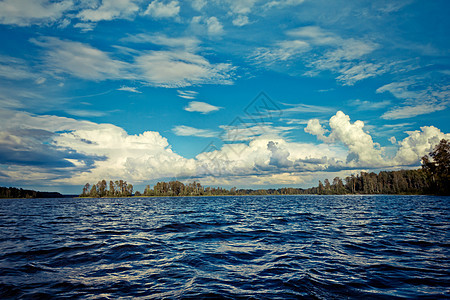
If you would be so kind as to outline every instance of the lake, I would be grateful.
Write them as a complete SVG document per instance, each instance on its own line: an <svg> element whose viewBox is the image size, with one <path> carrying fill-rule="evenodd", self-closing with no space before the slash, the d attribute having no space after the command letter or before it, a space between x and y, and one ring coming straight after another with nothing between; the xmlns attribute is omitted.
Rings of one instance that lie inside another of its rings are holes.
<svg viewBox="0 0 450 300"><path fill-rule="evenodd" d="M0 199L0 298L52 298L109 299L113 298L174 299L246 298L261 299L422 298L450 298L450 197L418 196L353 195L339 196L300 196L195 197L71 199Z"/></svg>

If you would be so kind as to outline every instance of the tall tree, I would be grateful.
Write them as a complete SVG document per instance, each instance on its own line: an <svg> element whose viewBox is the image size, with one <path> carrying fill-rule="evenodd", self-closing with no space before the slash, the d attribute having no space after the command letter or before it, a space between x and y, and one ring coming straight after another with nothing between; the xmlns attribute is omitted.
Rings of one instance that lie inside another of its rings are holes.
<svg viewBox="0 0 450 300"><path fill-rule="evenodd" d="M422 159L422 168L426 173L428 178L431 191L433 193L449 195L450 193L450 145L448 141L443 138L440 142L429 155L425 155Z"/></svg>

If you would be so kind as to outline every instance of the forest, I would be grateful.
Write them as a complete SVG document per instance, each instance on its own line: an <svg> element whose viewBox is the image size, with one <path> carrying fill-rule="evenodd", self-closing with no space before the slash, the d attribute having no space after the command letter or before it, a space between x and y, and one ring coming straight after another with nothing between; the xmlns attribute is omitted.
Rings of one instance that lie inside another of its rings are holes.
<svg viewBox="0 0 450 300"><path fill-rule="evenodd" d="M219 187L204 187L199 182L195 182L185 184L179 181L161 182L156 183L152 188L148 184L142 194L137 190L133 195L133 185L121 180L109 182L109 188L105 180L100 181L96 184L91 185L87 182L80 197L114 197L141 196L203 196L226 195L287 195L310 194L328 195L351 194L429 194L450 195L450 143L443 138L432 152L422 158L422 168L414 170L382 171L377 174L364 172L344 178L335 177L331 182L326 178L323 183L319 181L318 186L306 189L296 188L261 189L238 189L234 187L230 189Z"/></svg>
<svg viewBox="0 0 450 300"><path fill-rule="evenodd" d="M33 190L25 190L20 188L20 189L12 187L0 187L0 198L58 198L63 197L63 195L59 193L55 192L41 192Z"/></svg>

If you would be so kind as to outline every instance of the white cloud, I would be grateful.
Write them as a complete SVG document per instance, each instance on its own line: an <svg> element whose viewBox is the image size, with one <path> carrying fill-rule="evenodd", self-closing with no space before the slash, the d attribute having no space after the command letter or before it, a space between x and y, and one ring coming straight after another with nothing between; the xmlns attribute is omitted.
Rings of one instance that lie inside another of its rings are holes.
<svg viewBox="0 0 450 300"><path fill-rule="evenodd" d="M78 28L83 32L85 33L91 31L95 28L96 24L97 23L77 23L73 25L74 28Z"/></svg>
<svg viewBox="0 0 450 300"><path fill-rule="evenodd" d="M392 120L410 118L420 115L426 114L447 109L447 105L432 103L427 104L421 104L405 106L396 107L383 114L380 118Z"/></svg>
<svg viewBox="0 0 450 300"><path fill-rule="evenodd" d="M328 140L326 139L328 138L323 135L328 131L319 123L321 122L317 119L310 119L307 123L307 125L304 130L304 131L313 135L317 136L318 139L323 141Z"/></svg>
<svg viewBox="0 0 450 300"><path fill-rule="evenodd" d="M190 112L199 112L203 114L206 114L211 112L220 110L222 108L217 106L216 106L203 102L196 101L192 101L183 109Z"/></svg>
<svg viewBox="0 0 450 300"><path fill-rule="evenodd" d="M98 117L105 116L106 114L105 112L101 111L86 110L78 109L65 109L65 112L69 113L70 115L82 117Z"/></svg>
<svg viewBox="0 0 450 300"><path fill-rule="evenodd" d="M25 60L9 56L0 55L0 77L13 80L34 79L38 79L37 75L33 73L33 72L30 68Z"/></svg>
<svg viewBox="0 0 450 300"><path fill-rule="evenodd" d="M200 129L184 125L178 125L180 126L175 126L172 130L176 135L181 136L188 136L203 137L208 138L217 137L218 133L211 130L201 129Z"/></svg>
<svg viewBox="0 0 450 300"><path fill-rule="evenodd" d="M195 99L198 93L198 92L187 90L177 90L178 96L182 98L191 100Z"/></svg>
<svg viewBox="0 0 450 300"><path fill-rule="evenodd" d="M239 15L231 22L236 26L241 27L250 23L249 22L248 16L243 15Z"/></svg>
<svg viewBox="0 0 450 300"><path fill-rule="evenodd" d="M359 120L352 123L350 121L350 117L346 115L342 112L338 111L335 116L331 117L329 121L330 130L330 134L327 136L324 135L325 131L318 120L310 120L304 131L317 136L321 140L329 143L342 142L349 150L349 154L347 158L347 162L350 165L360 166L380 167L386 164L382 157L382 150L378 144L374 143L371 136L363 130L364 126L363 122Z"/></svg>
<svg viewBox="0 0 450 300"><path fill-rule="evenodd" d="M438 77L432 77L432 73L422 77L415 76L403 81L389 83L377 89L377 93L381 93L388 92L398 99L402 100L403 104L392 108L381 116L384 119L398 119L409 118L438 111L445 110L450 104L450 85L448 85L448 79L445 74Z"/></svg>
<svg viewBox="0 0 450 300"><path fill-rule="evenodd" d="M135 93L143 93L141 92L135 87L121 86L123 87L118 88L117 90L121 91L125 91Z"/></svg>
<svg viewBox="0 0 450 300"><path fill-rule="evenodd" d="M223 27L219 20L215 17L211 17L207 19L206 20L207 30L208 34L213 36L220 35L224 33Z"/></svg>
<svg viewBox="0 0 450 300"><path fill-rule="evenodd" d="M392 160L383 155L383 151L363 129L365 125L360 121L350 122L350 118L340 111L329 120L330 132L327 137L319 127L321 123L313 122L309 125L311 133L322 134L327 143L318 144L290 142L279 134L263 134L243 142L225 144L219 149L198 154L194 159L188 159L174 152L166 138L162 137L158 132L146 131L141 134L131 135L121 128L111 124L102 124L48 115L40 116L18 111L0 110L0 159L0 165L9 167L1 169L13 182L40 182L44 180L52 184L70 184L81 185L87 182L95 182L101 179L123 179L135 183L167 178L200 178L203 183L218 180L220 185L232 182L255 184L285 184L301 182L316 172L330 172L361 167L367 168L394 167L409 165L417 165L421 156L431 151L441 138L450 138L450 134L445 134L435 127L422 127L420 131L407 132L408 136L398 143L400 149ZM180 135L212 137L214 132L186 126L177 126L172 130ZM273 131L286 132L287 128L281 129L274 127ZM316 130L312 130L312 125L316 126Z"/></svg>
<svg viewBox="0 0 450 300"><path fill-rule="evenodd" d="M179 2L177 1L172 1L165 3L161 1L157 0L153 0L148 6L145 12L143 13L146 15L150 15L156 18L167 18L174 17L178 15L180 10Z"/></svg>
<svg viewBox="0 0 450 300"><path fill-rule="evenodd" d="M57 39L52 37L46 37L30 40L35 44L45 49L44 58L48 72L55 74L63 73L84 79L93 80L140 80L150 85L166 87L181 87L204 84L232 84L232 79L234 68L230 63L211 64L206 58L195 53L193 45L196 41L192 39L180 39L161 37L155 39L156 43L169 45L169 50L151 51L135 51L131 54L135 58L131 63L112 58L112 54L105 52L83 43ZM188 49L183 49L186 44L190 45Z"/></svg>
<svg viewBox="0 0 450 300"><path fill-rule="evenodd" d="M74 4L72 0L64 0L56 2L47 0L5 0L0 3L0 23L4 24L22 26L29 26L35 24L50 24L60 19L66 11L72 9Z"/></svg>
<svg viewBox="0 0 450 300"><path fill-rule="evenodd" d="M45 37L38 40L34 39L30 41L46 50L44 58L50 72L53 71L57 73L66 73L79 78L94 80L117 79L125 79L130 76L126 73L127 64L118 60L111 58L109 54L83 43L57 39L52 37Z"/></svg>
<svg viewBox="0 0 450 300"><path fill-rule="evenodd" d="M285 7L294 6L302 4L305 0L277 0L275 1L271 1L264 5L267 8L281 8Z"/></svg>
<svg viewBox="0 0 450 300"><path fill-rule="evenodd" d="M245 123L241 120L240 120L229 125L223 125L219 127L224 130L220 136L223 141L228 142L247 142L257 138L274 139L278 139L283 138L292 130L296 127L280 126L274 126L268 123L263 125L263 124L254 125L253 123Z"/></svg>
<svg viewBox="0 0 450 300"><path fill-rule="evenodd" d="M254 51L250 58L254 60L258 63L263 63L267 65L277 64L281 61L286 61L292 59L301 54L310 50L310 46L307 42L298 40L293 40L289 41L285 41L279 42L272 48L259 48Z"/></svg>
<svg viewBox="0 0 450 300"><path fill-rule="evenodd" d="M36 79L35 82L36 84L40 85L46 82L46 78L44 77L40 77Z"/></svg>
<svg viewBox="0 0 450 300"><path fill-rule="evenodd" d="M53 168L35 163L34 171L40 175L36 180L49 180L53 183L76 184L78 185L103 179L123 179L131 181L150 180L158 178L193 175L196 169L194 160L184 158L172 151L166 139L156 132L149 131L135 135L129 135L122 128L109 124L101 124L85 121L78 121L73 119L47 115L41 116L21 112L5 111L0 111L0 129L18 143L25 145L30 143L26 141L22 142L16 139L25 133L10 134L10 130L21 130L35 136L38 131L46 140L37 140L28 151L28 155L40 160L57 161L58 165ZM20 162L10 162L12 172L6 171L7 175L15 182L21 182L28 173L29 165L21 166ZM0 151L8 151L8 155L13 155L8 145L0 146ZM54 158L47 158L45 151L50 151Z"/></svg>
<svg viewBox="0 0 450 300"><path fill-rule="evenodd" d="M256 0L241 0L239 1L229 0L227 1L230 7L230 10L235 14L244 15L248 14L252 11L254 4L258 1Z"/></svg>
<svg viewBox="0 0 450 300"><path fill-rule="evenodd" d="M394 162L401 165L409 165L418 164L423 156L431 152L434 148L439 143L441 139L445 139L450 140L450 134L446 134L442 133L439 129L433 126L423 126L419 132L419 130L413 131L407 131L408 136L404 140L397 142L400 146L396 155L394 158Z"/></svg>
<svg viewBox="0 0 450 300"><path fill-rule="evenodd" d="M290 104L284 103L282 104L286 106L289 108L280 109L280 113L284 114L301 113L299 112L306 113L328 113L333 112L336 110L328 106L309 105L307 104Z"/></svg>
<svg viewBox="0 0 450 300"><path fill-rule="evenodd" d="M307 26L287 31L286 34L289 38L282 41L277 41L270 47L259 47L248 57L257 63L267 65L265 66L279 68L279 62L285 62L287 68L292 68L296 61L301 62L311 69L303 74L310 76L316 76L323 71L331 71L338 74L335 78L344 85L352 85L361 80L381 75L389 71L394 64L383 64L365 61L368 55L380 47L379 45L369 40L359 40L351 38L345 39L322 29L316 26Z"/></svg>
<svg viewBox="0 0 450 300"><path fill-rule="evenodd" d="M222 23L217 19L218 18L213 16L211 17L196 16L194 17L193 17L190 23L190 29L197 35L207 35L211 38L217 38L224 34L224 31Z"/></svg>
<svg viewBox="0 0 450 300"><path fill-rule="evenodd" d="M419 165L421 157L431 152L441 139L450 139L450 134L444 134L437 128L433 126L425 126L415 131L406 131L407 137L398 142L394 135L388 139L393 144L400 145L393 157L388 157L385 152L385 149L378 144L373 142L372 138L368 133L363 130L365 124L361 121L356 121L352 124L349 117L339 110L330 120L329 124L330 128L330 134L325 136L326 129L321 126L318 120L310 120L304 131L317 136L319 140L332 144L341 143L349 150L346 163L338 166L342 168L349 167L355 167L378 168L382 167L389 168L403 166ZM412 124L395 124L390 127L403 127ZM385 124L385 128L390 126Z"/></svg>
<svg viewBox="0 0 450 300"><path fill-rule="evenodd" d="M179 50L171 51L149 51L136 58L135 64L138 68L139 72L144 80L153 85L169 87L183 87L192 85L208 83L221 84L232 84L231 75L233 67L227 63L211 64L208 60L201 56L190 52Z"/></svg>
<svg viewBox="0 0 450 300"><path fill-rule="evenodd" d="M354 100L349 101L350 106L356 106L358 110L364 111L367 110L376 110L384 108L392 104L393 103L389 100L385 100L376 102L373 102L365 100L356 99Z"/></svg>
<svg viewBox="0 0 450 300"><path fill-rule="evenodd" d="M207 2L206 0L192 0L191 3L191 5L195 10L200 11L206 6Z"/></svg>
<svg viewBox="0 0 450 300"><path fill-rule="evenodd" d="M77 17L84 21L92 22L96 22L106 20L111 20L121 18L129 18L135 14L139 11L139 7L136 0L103 0L95 5L91 8L84 9L78 13Z"/></svg>

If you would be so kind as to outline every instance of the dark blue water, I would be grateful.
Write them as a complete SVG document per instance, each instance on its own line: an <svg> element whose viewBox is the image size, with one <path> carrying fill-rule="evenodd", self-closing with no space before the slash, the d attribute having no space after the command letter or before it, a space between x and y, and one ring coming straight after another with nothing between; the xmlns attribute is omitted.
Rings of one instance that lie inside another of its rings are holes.
<svg viewBox="0 0 450 300"><path fill-rule="evenodd" d="M42 199L16 200L0 199L0 298L56 298L109 299L113 298L176 299L222 298L269 299L308 298L316 299L367 298L450 298L450 197L405 196L265 196L258 197L123 198L119 199Z"/></svg>

